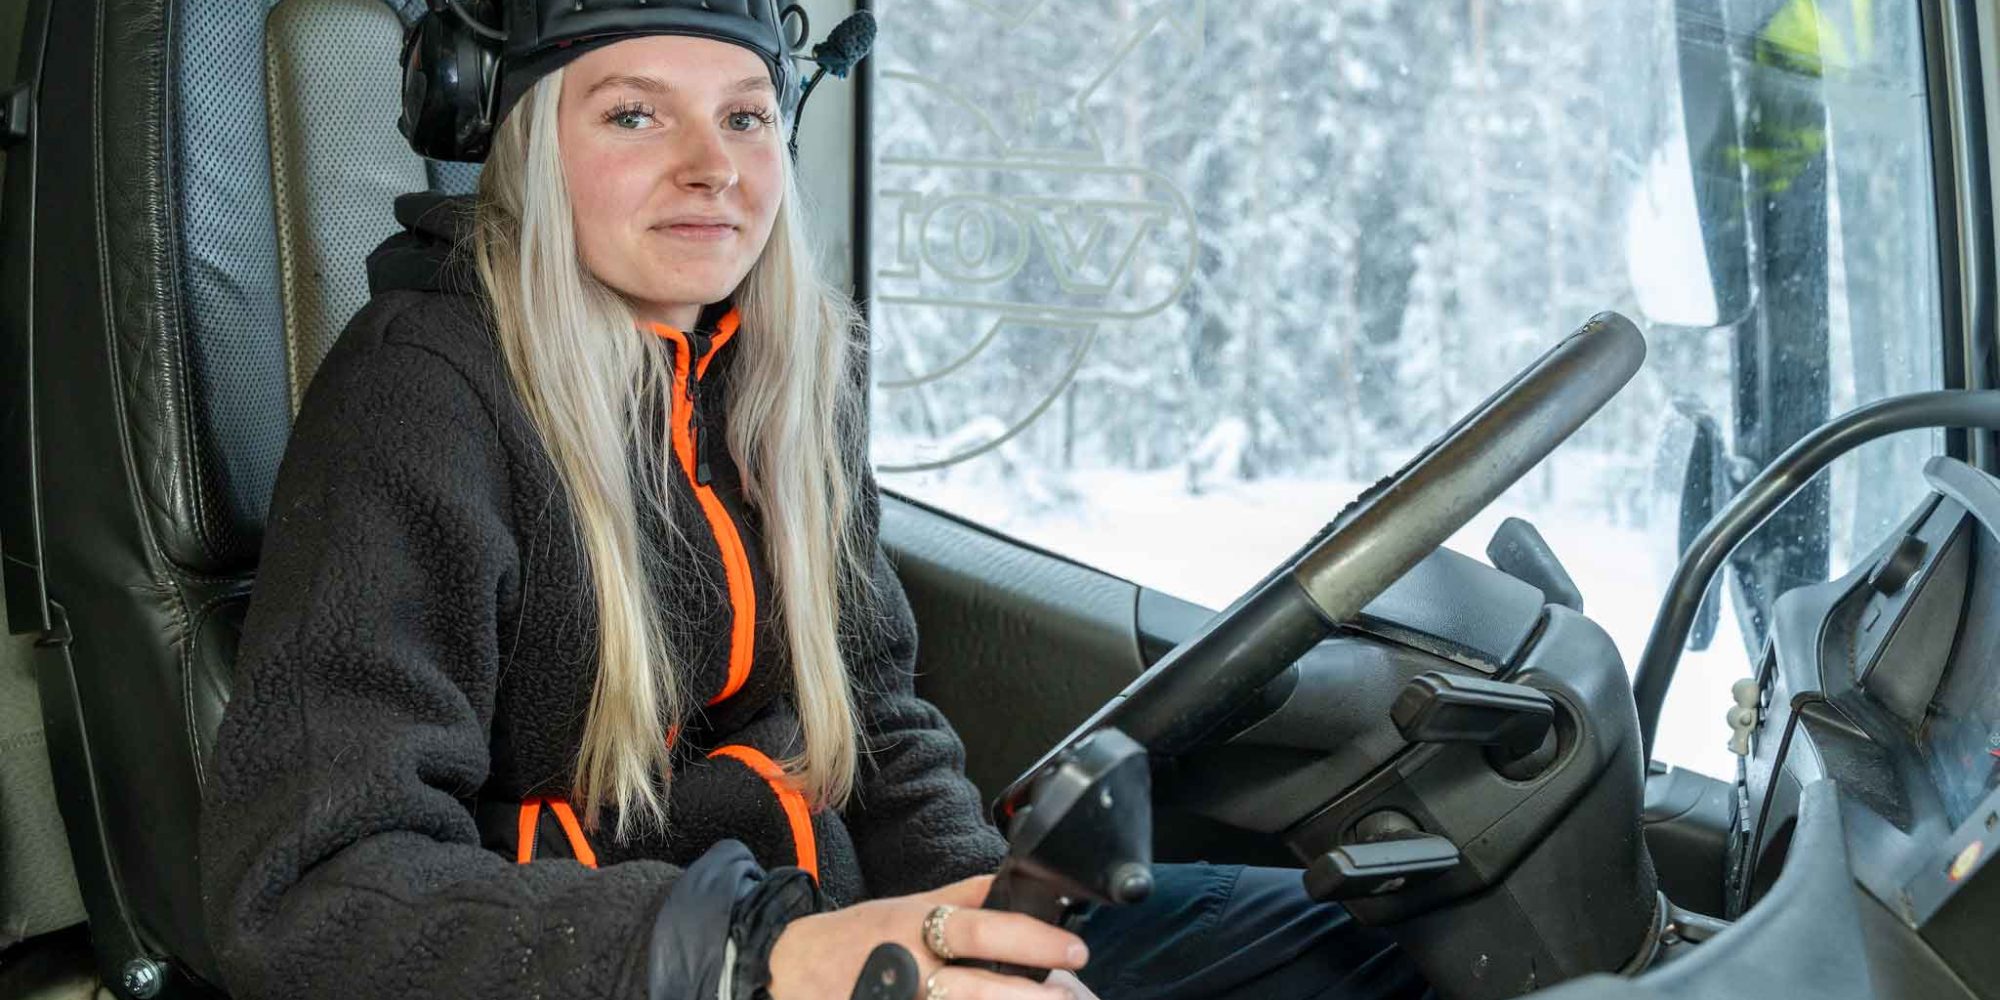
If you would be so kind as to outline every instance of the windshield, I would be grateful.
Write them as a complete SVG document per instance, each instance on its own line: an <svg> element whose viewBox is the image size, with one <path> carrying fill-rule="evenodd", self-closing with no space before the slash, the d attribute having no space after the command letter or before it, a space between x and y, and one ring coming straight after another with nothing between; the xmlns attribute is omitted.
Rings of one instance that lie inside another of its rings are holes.
<svg viewBox="0 0 2000 1000"><path fill-rule="evenodd" d="M1532 520L1581 586L1587 611L1635 663L1690 516L1707 492L1716 504L1804 430L1863 400L1939 384L1938 325L1924 75L1914 3L1701 0L1207 5L1166 0L997 5L976 0L897 0L880 4L886 23L953 26L951 30L885 32L876 53L868 275L876 328L874 453L883 485L1161 591L1219 609L1369 485L1564 334L1603 308L1624 312L1648 332L1650 360L1623 396L1451 543L1477 555L1503 516ZM1840 465L1742 550L1703 652L1689 654L1662 718L1659 758L1733 776L1724 718L1729 682L1745 674L1773 593L1838 569L1871 546L1924 490L1918 468L1938 440L1922 434L1882 443Z"/></svg>

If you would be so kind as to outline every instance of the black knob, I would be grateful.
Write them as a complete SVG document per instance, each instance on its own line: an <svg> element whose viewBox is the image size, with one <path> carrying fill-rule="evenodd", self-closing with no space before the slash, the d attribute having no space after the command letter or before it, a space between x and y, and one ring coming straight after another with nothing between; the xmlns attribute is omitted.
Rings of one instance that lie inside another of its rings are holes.
<svg viewBox="0 0 2000 1000"><path fill-rule="evenodd" d="M1137 904L1150 896L1154 884L1149 865L1133 862L1128 862L1115 869L1109 881L1111 891L1108 895L1113 902L1123 905Z"/></svg>

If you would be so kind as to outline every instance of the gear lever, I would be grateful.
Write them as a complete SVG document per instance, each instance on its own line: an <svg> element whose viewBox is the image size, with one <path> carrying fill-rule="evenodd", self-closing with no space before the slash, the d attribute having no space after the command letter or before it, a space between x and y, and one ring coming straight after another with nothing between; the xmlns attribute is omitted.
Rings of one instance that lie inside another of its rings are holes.
<svg viewBox="0 0 2000 1000"><path fill-rule="evenodd" d="M1145 900L1154 886L1151 870L1152 814L1149 759L1144 748L1116 728L1105 728L1091 734L1048 762L1027 786L1024 797L1000 804L1008 820L1009 852L1002 862L983 907L1025 913L1057 926L1068 926L1086 903L1127 905ZM975 960L953 962L1043 981L1049 971Z"/></svg>

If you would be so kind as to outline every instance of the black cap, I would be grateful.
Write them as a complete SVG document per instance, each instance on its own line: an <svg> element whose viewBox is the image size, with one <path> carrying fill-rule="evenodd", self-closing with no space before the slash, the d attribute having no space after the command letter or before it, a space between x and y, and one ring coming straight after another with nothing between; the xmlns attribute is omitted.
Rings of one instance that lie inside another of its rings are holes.
<svg viewBox="0 0 2000 1000"><path fill-rule="evenodd" d="M767 64L785 119L795 116L800 95L800 77L793 65L777 0L503 0L507 13L497 89L490 119L497 125L535 82L595 48L633 37L668 34L708 38L749 48Z"/></svg>

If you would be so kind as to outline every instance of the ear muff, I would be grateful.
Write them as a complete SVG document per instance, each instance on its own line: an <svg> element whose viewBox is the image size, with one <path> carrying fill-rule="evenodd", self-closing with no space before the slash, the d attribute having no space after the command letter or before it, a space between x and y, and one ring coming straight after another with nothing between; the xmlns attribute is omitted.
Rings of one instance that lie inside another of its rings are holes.
<svg viewBox="0 0 2000 1000"><path fill-rule="evenodd" d="M403 75L402 110L397 126L416 153L433 159L466 162L483 162L489 151L492 127L490 112L500 55L498 44L473 33L453 11L435 6L406 31L401 56Z"/></svg>

